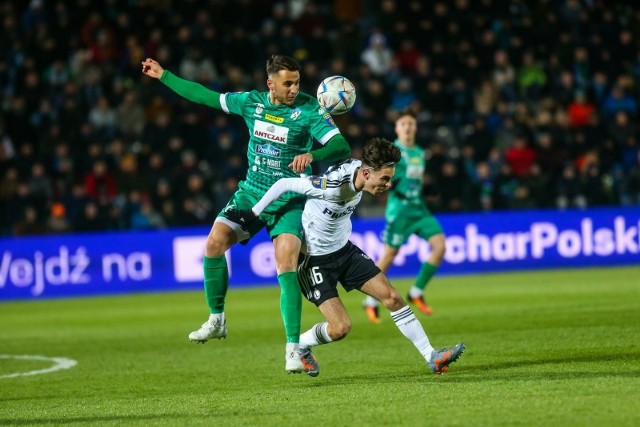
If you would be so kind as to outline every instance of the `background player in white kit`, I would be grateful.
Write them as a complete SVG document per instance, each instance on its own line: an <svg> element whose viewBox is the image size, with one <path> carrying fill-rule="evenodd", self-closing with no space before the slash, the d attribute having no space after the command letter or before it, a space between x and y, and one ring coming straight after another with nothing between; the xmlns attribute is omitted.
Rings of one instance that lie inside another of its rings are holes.
<svg viewBox="0 0 640 427"><path fill-rule="evenodd" d="M316 377L319 372L317 361L311 351L311 347L343 339L351 331L351 321L336 289L339 281L347 292L356 289L377 299L389 310L394 321L404 336L411 340L434 372L439 375L448 369L449 364L457 360L465 349L464 343L460 343L451 348L436 350L432 347L422 326L400 294L370 258L349 241L352 227L350 218L361 199L363 190L377 196L388 189L395 172L395 165L400 159L400 149L384 138L375 138L364 144L362 161L351 159L330 168L321 176L279 179L251 210L228 209L226 213L228 218L246 227L257 219L266 207L283 194L290 191L306 195L307 200L302 217L306 246L306 255L298 270L299 280L303 295L320 309L326 321L315 325L300 336L300 346L305 373Z"/></svg>

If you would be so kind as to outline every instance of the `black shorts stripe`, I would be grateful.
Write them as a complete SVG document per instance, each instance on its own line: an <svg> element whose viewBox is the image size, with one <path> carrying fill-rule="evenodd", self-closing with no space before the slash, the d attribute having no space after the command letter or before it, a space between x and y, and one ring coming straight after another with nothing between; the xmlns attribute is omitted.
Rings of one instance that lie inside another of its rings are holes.
<svg viewBox="0 0 640 427"><path fill-rule="evenodd" d="M306 269L304 264L300 264L298 268L298 280L301 290L302 294L306 297L312 292L313 284L310 273L312 272L307 268Z"/></svg>

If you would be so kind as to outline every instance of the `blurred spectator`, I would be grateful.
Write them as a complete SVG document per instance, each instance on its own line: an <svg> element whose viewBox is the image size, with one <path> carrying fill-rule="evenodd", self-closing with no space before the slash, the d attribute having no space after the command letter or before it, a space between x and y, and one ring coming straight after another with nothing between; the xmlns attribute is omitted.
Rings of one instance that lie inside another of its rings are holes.
<svg viewBox="0 0 640 427"><path fill-rule="evenodd" d="M165 222L161 214L156 211L150 200L146 199L141 200L134 209L130 219L130 228L134 230L141 230L150 229L165 228L166 226Z"/></svg>
<svg viewBox="0 0 640 427"><path fill-rule="evenodd" d="M397 84L394 91L392 91L391 98L391 104L390 108L395 111L398 112L410 107L417 98L417 96L412 86L412 82L406 78L402 78ZM432 108L437 108L438 106L432 104ZM441 90L440 86L437 87Z"/></svg>
<svg viewBox="0 0 640 427"><path fill-rule="evenodd" d="M519 183L512 173L510 165L507 163L502 163L498 172L494 180L492 199L492 205L495 210L504 210L509 208L514 197L517 189L519 187Z"/></svg>
<svg viewBox="0 0 640 427"><path fill-rule="evenodd" d="M392 61L394 54L392 50L387 45L387 39L381 32L374 32L370 35L367 48L362 52L361 59L370 69L374 75L382 77L390 70Z"/></svg>
<svg viewBox="0 0 640 427"><path fill-rule="evenodd" d="M89 112L88 120L98 132L100 134L106 139L107 139L113 136L116 128L116 112L111 107L108 100L105 96L99 96L95 105Z"/></svg>
<svg viewBox="0 0 640 427"><path fill-rule="evenodd" d="M466 144L473 147L474 155L474 160L476 163L488 159L491 150L494 144L494 139L486 127L485 121L483 117L478 117L473 121L473 126L470 130L470 132L465 141Z"/></svg>
<svg viewBox="0 0 640 427"><path fill-rule="evenodd" d="M458 165L452 161L447 161L442 167L442 172L440 180L437 183L438 187L442 189L441 195L440 196L443 210L449 212L457 212L462 210L464 195L464 178L459 169Z"/></svg>
<svg viewBox="0 0 640 427"><path fill-rule="evenodd" d="M64 233L73 230L66 216L66 210L63 204L58 202L52 205L49 217L47 221L46 228L47 232L53 234Z"/></svg>
<svg viewBox="0 0 640 427"><path fill-rule="evenodd" d="M559 209L576 208L584 208L587 206L587 202L580 179L576 175L576 171L572 165L566 165L563 170L561 177L557 180L556 187L556 205Z"/></svg>
<svg viewBox="0 0 640 427"><path fill-rule="evenodd" d="M492 78L494 83L504 98L508 101L515 101L517 98L515 86L516 74L514 68L510 62L507 52L503 50L497 50L494 55L494 67L492 71Z"/></svg>
<svg viewBox="0 0 640 427"><path fill-rule="evenodd" d="M181 62L179 68L179 74L181 77L191 81L196 81L206 85L213 81L217 81L219 78L214 62L209 58L204 57L202 49L199 46L196 45L189 47L187 53Z"/></svg>
<svg viewBox="0 0 640 427"><path fill-rule="evenodd" d="M137 139L141 134L145 124L145 115L144 110L138 101L136 92L132 90L129 90L125 93L122 101L116 110L116 123L118 131L125 137Z"/></svg>
<svg viewBox="0 0 640 427"><path fill-rule="evenodd" d="M530 171L530 168L536 159L536 153L529 145L527 139L522 135L518 135L513 141L512 146L506 150L504 156L505 160L509 165L511 169L511 173L516 177L522 177Z"/></svg>
<svg viewBox="0 0 640 427"><path fill-rule="evenodd" d="M147 194L151 187L148 186L148 182L140 171L138 165L138 161L135 155L131 153L127 153L120 158L119 167L114 176L114 184L118 191L120 193L126 196L135 191L140 193Z"/></svg>
<svg viewBox="0 0 640 427"><path fill-rule="evenodd" d="M107 221L104 215L100 213L97 204L91 200L90 202L86 203L83 208L75 223L75 227L77 231L87 232L92 231L103 231L108 229Z"/></svg>
<svg viewBox="0 0 640 427"><path fill-rule="evenodd" d="M488 163L482 162L476 165L474 173L470 175L471 185L468 185L465 189L465 210L470 211L489 211L493 209L492 199L493 187L493 181Z"/></svg>
<svg viewBox="0 0 640 427"><path fill-rule="evenodd" d="M575 94L574 100L569 105L567 111L569 115L571 128L579 128L587 126L591 120L591 116L595 113L595 106L587 100L584 91L578 90Z"/></svg>
<svg viewBox="0 0 640 427"><path fill-rule="evenodd" d="M105 195L110 198L114 197L118 194L118 190L114 176L108 169L107 163L103 160L97 160L93 165L92 170L85 176L85 186L87 195L94 200L98 199L100 195Z"/></svg>
<svg viewBox="0 0 640 427"><path fill-rule="evenodd" d="M522 58L522 63L518 71L518 85L520 89L520 93L527 99L533 101L538 101L547 83L547 76L542 66L537 62L532 51L526 51Z"/></svg>
<svg viewBox="0 0 640 427"><path fill-rule="evenodd" d="M637 102L619 85L615 85L611 90L610 94L604 101L602 107L602 113L606 118L610 118L619 112L623 112L635 117L637 114Z"/></svg>

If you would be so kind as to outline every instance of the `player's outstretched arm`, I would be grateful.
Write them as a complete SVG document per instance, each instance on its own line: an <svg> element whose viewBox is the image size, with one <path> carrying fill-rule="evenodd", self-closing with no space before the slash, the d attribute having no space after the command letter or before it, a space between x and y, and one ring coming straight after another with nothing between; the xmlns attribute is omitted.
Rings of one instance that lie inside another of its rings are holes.
<svg viewBox="0 0 640 427"><path fill-rule="evenodd" d="M310 153L313 157L313 161L324 161L333 162L345 160L351 156L351 148L347 140L340 134L336 134L321 148L311 151Z"/></svg>
<svg viewBox="0 0 640 427"><path fill-rule="evenodd" d="M309 179L305 178L282 178L276 182L250 210L237 210L232 208L225 211L225 215L231 220L242 225L247 225L256 220L263 211L273 202L286 192L290 191L309 196L313 196L314 187L310 183Z"/></svg>
<svg viewBox="0 0 640 427"><path fill-rule="evenodd" d="M311 162L316 161L340 161L349 158L351 155L351 150L350 146L346 140L341 134L337 134L330 139L323 147L304 154L299 155L294 158L293 162L288 165L295 173L302 173Z"/></svg>
<svg viewBox="0 0 640 427"><path fill-rule="evenodd" d="M257 220L260 215L269 205L280 197L284 193L288 191L296 192L301 194L305 194L307 186L304 178L282 178L275 183L251 209L243 210L239 210L232 208L225 211L225 216L230 220L242 226L247 226Z"/></svg>
<svg viewBox="0 0 640 427"><path fill-rule="evenodd" d="M156 61L150 58L146 58L142 63L142 72L147 76L158 79L179 95L193 102L209 106L221 110L220 93L209 89L198 83L189 81L178 77L166 70Z"/></svg>

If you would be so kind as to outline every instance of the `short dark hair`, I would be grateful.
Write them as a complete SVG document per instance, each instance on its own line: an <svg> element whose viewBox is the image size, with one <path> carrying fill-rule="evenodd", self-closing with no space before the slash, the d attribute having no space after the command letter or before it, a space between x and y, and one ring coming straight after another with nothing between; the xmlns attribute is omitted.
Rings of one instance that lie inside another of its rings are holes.
<svg viewBox="0 0 640 427"><path fill-rule="evenodd" d="M282 55L272 55L266 62L266 71L268 76L269 76L278 72L281 70L295 71L299 71L301 67L298 61L290 57Z"/></svg>
<svg viewBox="0 0 640 427"><path fill-rule="evenodd" d="M401 158L401 153L400 149L387 139L377 137L367 141L363 147L362 158L363 163L375 170L398 163Z"/></svg>
<svg viewBox="0 0 640 427"><path fill-rule="evenodd" d="M403 117L407 116L417 119L417 116L414 110L409 107L403 109L396 118L396 121Z"/></svg>

